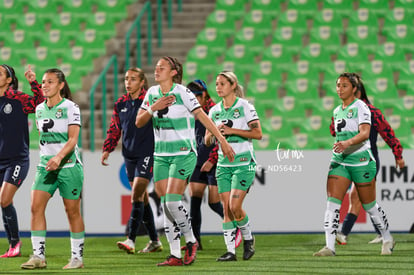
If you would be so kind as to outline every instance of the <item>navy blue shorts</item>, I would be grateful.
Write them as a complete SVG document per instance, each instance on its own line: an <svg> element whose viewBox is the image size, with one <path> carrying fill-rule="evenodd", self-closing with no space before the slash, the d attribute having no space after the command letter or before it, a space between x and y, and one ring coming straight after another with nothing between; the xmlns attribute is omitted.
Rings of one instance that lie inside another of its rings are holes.
<svg viewBox="0 0 414 275"><path fill-rule="evenodd" d="M127 177L130 182L134 182L133 181L135 177L145 178L149 180L151 180L152 176L153 164L153 157L152 155L150 156L144 156L139 158L133 159L124 158L125 164Z"/></svg>
<svg viewBox="0 0 414 275"><path fill-rule="evenodd" d="M14 185L18 187L22 184L28 173L30 162L29 158L24 158L26 159L20 159L11 161L7 163L1 164L0 165L0 187L2 186L3 182L7 182Z"/></svg>
<svg viewBox="0 0 414 275"><path fill-rule="evenodd" d="M190 182L194 182L203 183L205 184L217 186L216 175L215 177L216 166L215 166L208 172L200 172L201 166L196 166L190 179Z"/></svg>

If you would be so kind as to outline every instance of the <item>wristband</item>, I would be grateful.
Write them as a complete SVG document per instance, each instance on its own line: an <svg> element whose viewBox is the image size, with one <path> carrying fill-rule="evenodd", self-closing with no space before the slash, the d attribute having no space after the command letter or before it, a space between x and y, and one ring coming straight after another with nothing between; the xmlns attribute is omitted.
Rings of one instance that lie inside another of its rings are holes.
<svg viewBox="0 0 414 275"><path fill-rule="evenodd" d="M154 112L153 111L150 106L147 110L148 113L152 116Z"/></svg>

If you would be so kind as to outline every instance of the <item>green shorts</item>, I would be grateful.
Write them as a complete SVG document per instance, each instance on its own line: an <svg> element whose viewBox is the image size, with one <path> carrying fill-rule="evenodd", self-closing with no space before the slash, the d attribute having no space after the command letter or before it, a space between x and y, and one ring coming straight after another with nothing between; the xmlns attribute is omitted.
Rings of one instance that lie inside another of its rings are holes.
<svg viewBox="0 0 414 275"><path fill-rule="evenodd" d="M38 166L35 178L35 182L32 186L31 190L39 190L44 191L50 193L52 197L56 190L59 189L60 194L63 198L68 199L75 200L79 199L82 189L84 176L83 172L83 168L81 164L77 163L74 167L60 169L53 171L48 172L44 167Z"/></svg>
<svg viewBox="0 0 414 275"><path fill-rule="evenodd" d="M246 165L233 167L228 167L218 166L216 170L216 175L218 190L219 193L229 192L233 189L236 189L246 191L249 189L253 182L255 177L256 165L255 163L251 163L250 165Z"/></svg>
<svg viewBox="0 0 414 275"><path fill-rule="evenodd" d="M328 175L335 175L344 177L350 180L355 183L364 183L371 182L375 178L376 174L376 161L370 160L368 164L363 166L345 166L341 164L335 162L331 162Z"/></svg>
<svg viewBox="0 0 414 275"><path fill-rule="evenodd" d="M174 178L181 179L185 180L189 178L192 174L196 165L197 157L194 152L190 152L188 155L170 156L154 156L154 169L153 174L154 182L169 178Z"/></svg>

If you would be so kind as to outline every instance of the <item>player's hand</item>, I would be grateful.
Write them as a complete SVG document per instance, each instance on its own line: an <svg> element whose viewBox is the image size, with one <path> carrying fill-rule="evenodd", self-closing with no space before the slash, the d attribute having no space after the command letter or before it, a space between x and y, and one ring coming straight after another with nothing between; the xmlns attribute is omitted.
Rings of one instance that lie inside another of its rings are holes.
<svg viewBox="0 0 414 275"><path fill-rule="evenodd" d="M104 166L108 166L109 164L105 161L107 160L109 156L109 152L105 151L102 153L101 160L101 164Z"/></svg>
<svg viewBox="0 0 414 275"><path fill-rule="evenodd" d="M211 171L211 170L214 166L214 164L212 162L208 161L206 161L202 166L200 170L202 172L207 172Z"/></svg>
<svg viewBox="0 0 414 275"><path fill-rule="evenodd" d="M24 74L29 83L31 83L36 80L36 76L35 72L32 71L31 66L32 65L28 65L28 70L24 73L26 74Z"/></svg>
<svg viewBox="0 0 414 275"><path fill-rule="evenodd" d="M398 159L400 160L396 160L396 167L401 169L405 167L405 163L404 159Z"/></svg>
<svg viewBox="0 0 414 275"><path fill-rule="evenodd" d="M176 97L173 95L168 95L170 96L165 96L160 98L153 104L151 106L152 111L156 112L154 111L162 110L170 106L176 101Z"/></svg>
<svg viewBox="0 0 414 275"><path fill-rule="evenodd" d="M233 163L234 159L235 153L233 149L230 145L225 139L224 141L220 143L221 149L223 153L224 157L227 157L231 163L232 161Z"/></svg>
<svg viewBox="0 0 414 275"><path fill-rule="evenodd" d="M53 171L58 169L60 164L62 160L62 158L56 155L49 160L46 165L46 170L49 171Z"/></svg>

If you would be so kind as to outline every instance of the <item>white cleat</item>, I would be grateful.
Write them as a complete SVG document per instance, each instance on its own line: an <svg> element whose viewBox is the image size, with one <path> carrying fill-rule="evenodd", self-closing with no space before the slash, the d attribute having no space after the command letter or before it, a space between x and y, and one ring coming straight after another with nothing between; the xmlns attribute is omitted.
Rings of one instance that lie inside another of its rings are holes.
<svg viewBox="0 0 414 275"><path fill-rule="evenodd" d="M340 245L346 245L347 243L347 239L348 237L342 233L340 232L338 232L336 236L336 242Z"/></svg>
<svg viewBox="0 0 414 275"><path fill-rule="evenodd" d="M395 241L393 240L389 240L391 241L387 241L383 242L382 246L381 255L391 255L393 253L393 249L395 245Z"/></svg>
<svg viewBox="0 0 414 275"><path fill-rule="evenodd" d="M325 247L323 248L319 251L313 254L313 256L335 256L335 252L328 248L329 247Z"/></svg>
<svg viewBox="0 0 414 275"><path fill-rule="evenodd" d="M371 244L375 244L382 243L383 241L383 239L381 235L377 235L374 239L367 243Z"/></svg>

